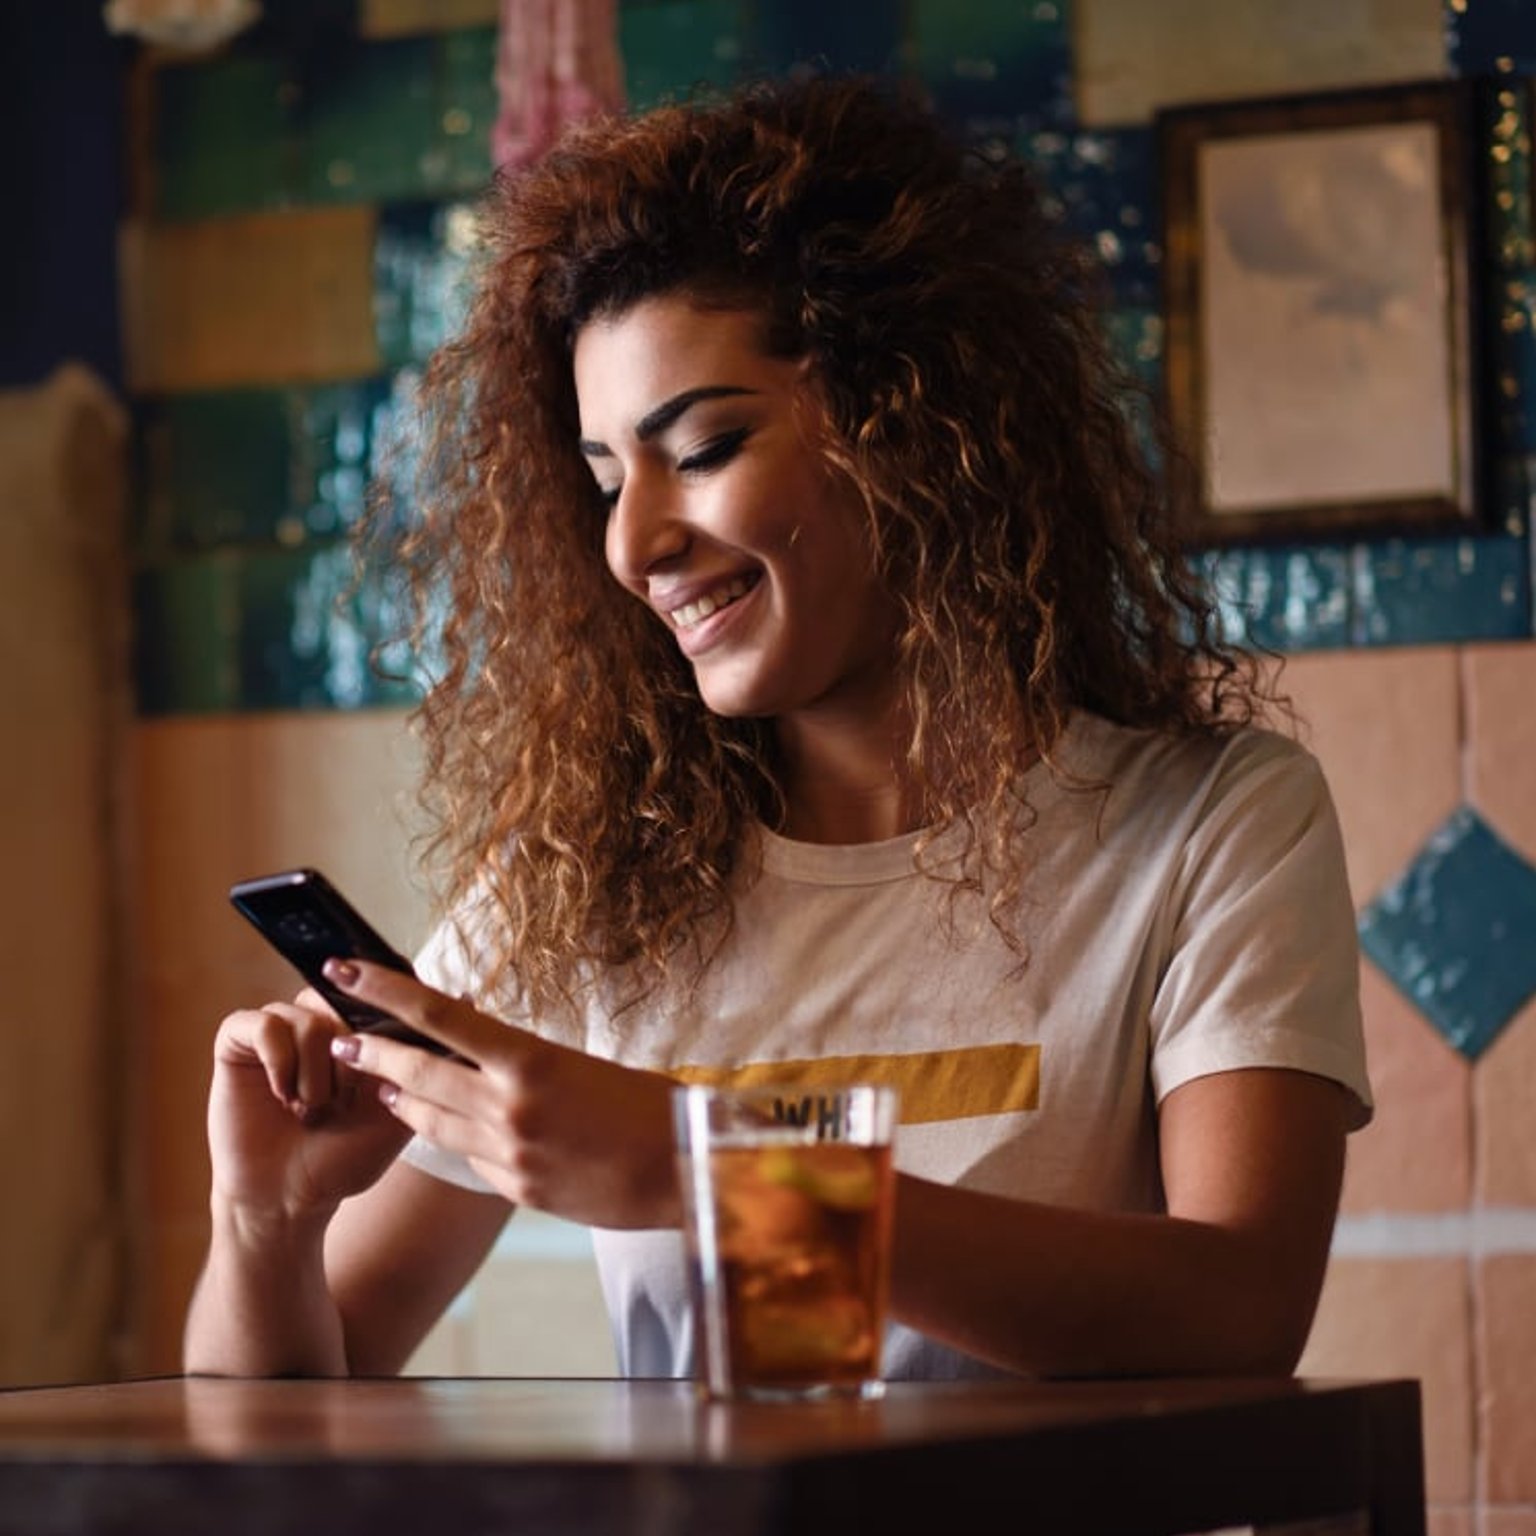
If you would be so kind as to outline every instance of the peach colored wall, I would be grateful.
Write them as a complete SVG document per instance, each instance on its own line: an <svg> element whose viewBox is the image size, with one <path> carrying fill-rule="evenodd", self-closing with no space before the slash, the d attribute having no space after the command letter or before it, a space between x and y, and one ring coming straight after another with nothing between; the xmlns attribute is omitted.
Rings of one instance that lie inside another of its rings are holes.
<svg viewBox="0 0 1536 1536"><path fill-rule="evenodd" d="M1367 960L1361 978L1378 1111L1373 1127L1353 1138L1333 1264L1303 1370L1308 1374L1418 1376L1425 1392L1428 1488L1438 1532L1469 1531L1480 1507L1486 1533L1536 1535L1536 1136L1536 1002L1530 1003L1480 1059L1470 1066ZM136 757L143 850L138 873L144 1216L140 1229L140 1369L174 1370L181 1316L205 1238L207 1169L201 1131L210 1037L221 1013L249 998L286 991L291 981L225 906L229 880L288 862L321 862L404 944L422 936L426 910L406 874L404 808L412 758L396 713L317 716L253 715L140 723ZM1285 676L1336 793L1357 904L1367 902L1464 798L1528 858L1536 859L1536 643L1323 653L1291 659ZM602 1374L613 1362L583 1233L543 1219L518 1217L495 1255L412 1362L415 1371Z"/></svg>
<svg viewBox="0 0 1536 1536"><path fill-rule="evenodd" d="M398 714L269 714L140 721L135 728L134 779L139 832L131 911L139 1041L131 1089L136 1146L140 1154L135 1371L177 1370L181 1320L206 1241L209 1178L203 1116L215 1028L232 1008L294 994L297 979L227 903L232 881L291 865L318 864L349 892L375 924L405 947L421 940L426 924L424 901L408 874L408 788L412 774L412 749Z"/></svg>
<svg viewBox="0 0 1536 1536"><path fill-rule="evenodd" d="M113 925L119 897L120 763L129 720L124 522L127 480L124 412L94 375L71 364L34 389L0 391L0 653L7 659L8 705L0 763L0 841L6 874L0 900L0 1200L6 1227L0 1246L0 1384L12 1386L100 1376L114 1369L126 1230L115 1197L119 1137L117 1075L126 1043L121 1008L121 950Z"/></svg>
<svg viewBox="0 0 1536 1536"><path fill-rule="evenodd" d="M1483 1536L1536 1536L1536 1090L1536 999L1529 1002L1474 1064L1462 1059L1368 960L1362 960L1362 991L1377 1115L1372 1126L1352 1139L1341 1215L1325 1294L1301 1369L1311 1375L1407 1375L1421 1378L1426 1418L1426 1475L1435 1531L1471 1533L1476 1514ZM1338 802L1356 905L1369 901L1461 801L1472 805L1496 833L1528 859L1536 858L1536 646L1526 643L1323 653L1291 658L1284 679L1305 718Z"/></svg>
<svg viewBox="0 0 1536 1536"><path fill-rule="evenodd" d="M296 979L227 903L226 890L235 879L303 863L323 867L383 933L408 950L422 941L429 921L426 898L409 860L415 754L402 712L380 712L264 714L141 721L135 729L135 791L142 846L134 870L133 922L139 1040L133 1090L137 1174L135 1326L128 1368L135 1374L176 1371L186 1304L206 1246L209 1172L203 1126L212 1036L225 1012L295 991ZM585 1232L548 1218L521 1213L473 1286L424 1345L411 1367L414 1372L552 1375L611 1374L614 1360Z"/></svg>

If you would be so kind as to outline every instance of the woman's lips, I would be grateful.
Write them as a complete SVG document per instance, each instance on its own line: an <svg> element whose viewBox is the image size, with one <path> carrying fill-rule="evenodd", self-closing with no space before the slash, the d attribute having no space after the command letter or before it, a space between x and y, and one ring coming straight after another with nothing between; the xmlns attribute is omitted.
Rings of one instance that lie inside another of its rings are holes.
<svg viewBox="0 0 1536 1536"><path fill-rule="evenodd" d="M686 656L693 658L714 646L751 606L751 598L761 585L760 574L735 578L710 592L704 598L688 603L668 614L678 645Z"/></svg>
<svg viewBox="0 0 1536 1536"><path fill-rule="evenodd" d="M690 630L718 611L745 596L756 582L756 576L743 575L731 579L697 598L669 611L668 617L678 631Z"/></svg>

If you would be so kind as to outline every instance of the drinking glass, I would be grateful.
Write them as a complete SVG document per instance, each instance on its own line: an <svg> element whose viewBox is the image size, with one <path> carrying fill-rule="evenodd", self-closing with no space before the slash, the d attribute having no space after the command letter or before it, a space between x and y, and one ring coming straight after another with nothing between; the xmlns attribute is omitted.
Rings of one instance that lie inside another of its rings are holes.
<svg viewBox="0 0 1536 1536"><path fill-rule="evenodd" d="M697 1376L705 1395L716 1399L790 1399L877 1396L889 1274L894 1181L891 1149L898 1108L896 1090L870 1083L831 1088L766 1087L739 1090L691 1085L674 1091L674 1110L692 1288Z"/></svg>

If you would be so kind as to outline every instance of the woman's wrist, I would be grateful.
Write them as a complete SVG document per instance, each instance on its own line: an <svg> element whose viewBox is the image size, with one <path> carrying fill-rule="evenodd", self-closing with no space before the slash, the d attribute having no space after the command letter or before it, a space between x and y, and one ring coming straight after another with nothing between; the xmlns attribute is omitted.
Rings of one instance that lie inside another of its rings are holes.
<svg viewBox="0 0 1536 1536"><path fill-rule="evenodd" d="M188 1374L256 1376L290 1375L337 1376L348 1372L341 1320L326 1283L324 1249L329 1212L289 1213L253 1208L215 1194L211 1202L212 1239L206 1264L188 1315L183 1361Z"/></svg>
<svg viewBox="0 0 1536 1536"><path fill-rule="evenodd" d="M210 1204L214 1244L249 1254L282 1254L292 1257L311 1251L317 1256L322 1253L324 1237L337 1208L333 1205L296 1212L273 1207L257 1207L226 1197L215 1189Z"/></svg>

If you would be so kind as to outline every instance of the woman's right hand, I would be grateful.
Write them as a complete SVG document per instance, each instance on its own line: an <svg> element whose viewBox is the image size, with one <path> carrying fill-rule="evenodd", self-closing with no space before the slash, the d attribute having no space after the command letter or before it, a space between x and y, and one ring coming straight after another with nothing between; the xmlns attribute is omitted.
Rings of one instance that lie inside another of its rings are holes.
<svg viewBox="0 0 1536 1536"><path fill-rule="evenodd" d="M314 991L306 990L292 1003L272 1002L261 1009L235 1011L223 1021L216 1037L208 1119L214 1201L249 1222L327 1222L343 1199L372 1186L395 1158L410 1134L380 1102L375 1083L333 1060L329 1043L347 1029Z"/></svg>

